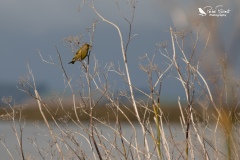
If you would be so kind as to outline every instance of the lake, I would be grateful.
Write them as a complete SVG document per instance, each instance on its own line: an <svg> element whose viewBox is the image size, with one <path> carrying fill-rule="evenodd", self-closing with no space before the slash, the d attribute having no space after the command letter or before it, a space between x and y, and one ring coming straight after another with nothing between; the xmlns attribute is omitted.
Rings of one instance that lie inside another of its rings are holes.
<svg viewBox="0 0 240 160"><path fill-rule="evenodd" d="M27 122L23 128L23 136L22 138L24 155L26 159L59 159L59 154L57 151L53 141L45 124L33 122ZM52 124L53 131L64 154L68 156L67 160L73 157L77 158L74 154L69 152L72 149L87 159L99 159L94 148L94 155L90 144L94 144L89 141L89 137L85 129L88 129L88 123L84 123L78 127L72 124L62 124L60 127L65 134ZM108 127L103 124L95 124L96 128L94 132L98 132L99 136L95 136L96 141L102 144L100 148L102 155L106 156L102 159L119 159L125 157L119 153L123 153L121 138L119 138L116 125L113 124ZM10 122L0 122L0 128L1 140L0 151L1 159L21 159L21 156L17 138L13 129L15 124L19 136L20 134L20 123L14 124ZM227 154L226 145L223 132L222 134L218 128L215 133L213 124L211 128L198 126L198 133L201 137L209 155L210 159L215 159L216 157L225 159ZM171 158L184 158L180 155L185 153L185 132L180 125L181 124L173 123L169 125L164 124L163 128L167 144ZM142 130L139 124L134 123L134 129L129 124L123 123L120 128L125 139L124 143L126 148L133 144L137 141L140 150L144 152L144 144ZM198 136L195 132L193 127L191 127L190 137L191 139L190 143L194 152L189 154L190 160L193 156L196 159L202 159L203 155L203 151L201 146L198 142ZM153 153L150 159L156 159L157 150L151 135L150 132L156 133L153 122L152 127L152 132L150 127L146 134L146 135L150 152ZM168 159L166 154L166 149L162 143L162 150L164 153L164 159ZM101 150L101 148L108 148L104 151L109 151L109 158L107 158L107 153L103 153L104 150ZM135 153L135 149L131 149L128 154L130 159L130 152ZM134 134L136 130L136 135ZM202 137L204 137L204 141ZM138 158L134 156L134 158Z"/></svg>

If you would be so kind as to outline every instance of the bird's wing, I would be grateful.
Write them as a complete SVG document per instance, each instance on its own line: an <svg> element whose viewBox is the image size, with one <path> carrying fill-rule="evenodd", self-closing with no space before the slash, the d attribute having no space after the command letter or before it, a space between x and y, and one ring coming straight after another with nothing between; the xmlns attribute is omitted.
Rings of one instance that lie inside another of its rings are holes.
<svg viewBox="0 0 240 160"><path fill-rule="evenodd" d="M75 54L76 57L78 55L81 54L81 49L79 49Z"/></svg>

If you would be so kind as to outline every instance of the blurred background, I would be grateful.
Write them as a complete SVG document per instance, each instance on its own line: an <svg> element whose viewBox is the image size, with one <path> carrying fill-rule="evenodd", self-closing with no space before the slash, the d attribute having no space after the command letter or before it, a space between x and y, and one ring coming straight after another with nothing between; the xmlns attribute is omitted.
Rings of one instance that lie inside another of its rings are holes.
<svg viewBox="0 0 240 160"><path fill-rule="evenodd" d="M63 64L69 76L73 78L73 84L78 82L80 74L82 74L80 62L70 66L68 63L72 58L77 48L73 49L63 40L72 36L83 36L80 40L80 45L85 42L90 43L90 38L87 28L91 27L94 20L97 20L90 60L90 67L93 67L94 57L98 60L98 64L102 69L112 61L117 68L119 64L123 69L123 60L120 47L119 38L116 29L100 20L89 7L85 5L79 0L44 0L40 1L24 0L0 0L0 94L0 98L11 96L15 103L20 103L26 101L29 97L17 89L18 79L28 74L26 65L29 64L35 77L39 91L42 96L47 96L53 92L62 92L64 88L64 83L62 71L58 67L43 62L39 55L39 51L44 59L59 64L58 58L55 46L56 45L62 57ZM209 1L183 0L179 1L175 0L166 1L162 0L151 0L149 1L139 0L136 4L135 14L132 29L132 35L136 34L130 44L128 52L128 61L133 85L147 92L148 92L148 78L146 74L139 69L140 58L147 54L151 57L155 54L155 62L160 68L165 69L169 63L159 52L158 44L165 41L171 42L170 35L167 31L171 25L176 30L181 30L189 28L193 31L193 35L196 35L198 26L201 34L197 48L197 52L202 52L210 30L211 34L209 41L203 60L202 70L206 76L211 75L218 63L222 62L227 64L228 76L233 76L238 80L240 73L240 18L240 4L239 0L222 1L217 0ZM120 2L116 5L117 1L107 0L94 1L95 8L107 19L117 24L122 31L125 45L128 37L128 32L129 26L122 16L130 19L132 11L129 3L124 2ZM168 74L163 81L162 94L162 99L169 101L176 101L177 97L185 95L180 82L176 79L174 74ZM231 11L224 17L219 17L201 16L198 9L207 6L214 7L222 4L222 9ZM116 79L117 75L112 74L110 81L115 87L117 92L125 82L121 80ZM189 35L186 45L186 53L190 54L192 51L192 42ZM171 54L171 44L168 49Z"/></svg>

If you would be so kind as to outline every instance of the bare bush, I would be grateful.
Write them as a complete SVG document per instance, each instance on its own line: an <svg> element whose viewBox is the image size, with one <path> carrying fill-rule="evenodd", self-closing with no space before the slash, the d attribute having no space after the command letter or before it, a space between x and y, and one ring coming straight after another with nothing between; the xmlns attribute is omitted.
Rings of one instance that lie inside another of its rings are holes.
<svg viewBox="0 0 240 160"><path fill-rule="evenodd" d="M139 59L139 68L147 75L149 92L143 91L135 86L131 79L134 74L129 72L128 49L134 36L132 32L136 6L136 1L128 1L131 11L130 19L122 16L128 26L128 37L124 43L122 32L118 25L102 16L93 3L83 2L96 16L100 20L116 29L119 38L123 65L124 69L113 63L108 63L103 69L99 67L98 59L88 58L81 62L78 82L69 76L63 64L60 52L56 46L56 59L46 60L39 50L38 53L42 61L50 66L57 67L62 74L65 88L60 94L56 94L50 98L54 106L39 95L33 71L27 64L28 75L20 78L18 88L32 97L36 102L38 107L37 111L43 120L44 127L35 122L37 133L32 138L28 137L28 141L37 152L40 158L45 159L169 159L239 159L239 134L237 109L239 105L239 82L235 79L228 76L224 57L220 61L220 70L209 79L201 68L204 63L202 63L210 37L210 31L201 49L197 51L196 47L200 42L200 32L194 34L191 28L176 30L169 27L168 32L171 40L156 44L156 52L152 55L147 53ZM164 113L161 97L162 87L167 76L180 83L186 96L174 100L178 105L180 114L177 118L181 127L175 130L168 115ZM12 106L12 97L3 97L2 100L11 110L5 108L1 118L12 122L12 129L17 139L19 154L22 159L35 159L23 148L23 138L25 122L21 114L25 108L16 105ZM64 39L67 45L73 50L82 43L81 39L83 35L78 36L70 36ZM126 84L117 90L109 80L112 72ZM97 22L95 19L88 31L91 44L94 40ZM15 159L11 151L6 144L2 136L1 143L11 159ZM102 102L104 102L104 117L99 117L96 112ZM191 52L185 50L185 44L190 37L193 46ZM71 92L71 103L65 103L67 90ZM146 98L138 100L135 95L135 91L140 93ZM39 137L46 139L44 145L40 144ZM161 56L162 61L156 60L155 56ZM121 99L126 99L128 103L124 103ZM82 121L85 116L87 121ZM201 27L200 21L197 27ZM220 138L225 139L220 142ZM226 146L227 150L222 146Z"/></svg>

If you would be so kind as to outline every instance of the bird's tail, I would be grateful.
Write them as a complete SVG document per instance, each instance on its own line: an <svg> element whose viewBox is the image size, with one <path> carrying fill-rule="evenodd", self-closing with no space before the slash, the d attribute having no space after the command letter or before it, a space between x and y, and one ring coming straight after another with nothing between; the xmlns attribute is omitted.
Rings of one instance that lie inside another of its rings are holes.
<svg viewBox="0 0 240 160"><path fill-rule="evenodd" d="M74 64L75 62L76 61L72 61L67 64Z"/></svg>

